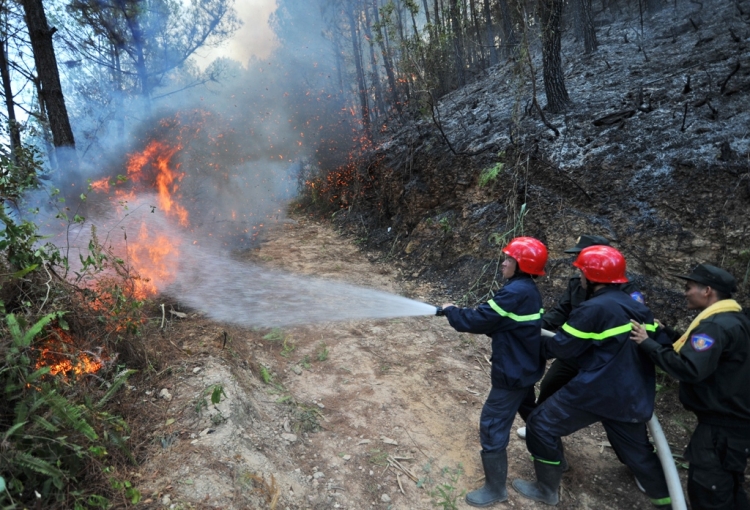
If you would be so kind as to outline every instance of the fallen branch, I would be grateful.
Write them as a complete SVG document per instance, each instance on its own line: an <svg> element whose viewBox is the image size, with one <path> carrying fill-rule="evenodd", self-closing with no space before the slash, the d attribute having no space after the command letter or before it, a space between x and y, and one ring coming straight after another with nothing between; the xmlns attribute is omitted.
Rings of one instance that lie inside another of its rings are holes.
<svg viewBox="0 0 750 510"><path fill-rule="evenodd" d="M469 152L463 151L456 151L453 147L444 131L439 117L440 117L438 108L431 91L427 90L425 92L429 95L431 111L433 122L440 132L442 137L452 154L466 156L475 156L485 152L496 144L489 145L482 150Z"/></svg>
<svg viewBox="0 0 750 510"><path fill-rule="evenodd" d="M680 129L681 133L685 131L685 124L688 108L688 103L686 102L684 106L684 110L681 128Z"/></svg>
<svg viewBox="0 0 750 510"><path fill-rule="evenodd" d="M593 126L601 126L618 124L626 119L631 117L635 115L636 109L628 109L603 116L592 121Z"/></svg>
<svg viewBox="0 0 750 510"><path fill-rule="evenodd" d="M725 93L726 87L727 84L733 75L740 69L741 65L739 59L732 70L726 78L722 83L720 89L720 93L723 94Z"/></svg>
<svg viewBox="0 0 750 510"><path fill-rule="evenodd" d="M403 466L400 462L393 457L389 455L387 458L387 460L391 466L400 470L413 481L416 483L420 480L409 470Z"/></svg>

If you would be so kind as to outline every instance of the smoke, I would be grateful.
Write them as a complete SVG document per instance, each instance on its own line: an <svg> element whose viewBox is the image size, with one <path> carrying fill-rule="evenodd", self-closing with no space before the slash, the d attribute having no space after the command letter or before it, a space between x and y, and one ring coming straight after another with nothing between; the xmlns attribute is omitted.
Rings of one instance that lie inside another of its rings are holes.
<svg viewBox="0 0 750 510"><path fill-rule="evenodd" d="M278 45L269 58L240 62L226 58L217 59L202 71L188 65L162 77L161 85L146 98L121 91L91 96L79 75L72 120L78 143L78 163L51 173L50 187L28 197L26 205L41 209L41 229L67 255L74 273L82 271L93 248L121 259L150 293L165 292L217 319L257 327L370 317L434 314L435 307L378 291L268 271L230 258L231 250L250 247L269 224L282 220L289 200L295 198L306 175L344 163L359 136L343 98L341 78L334 71L335 50L317 2L280 1L272 22ZM279 314L280 305L290 307L290 313Z"/></svg>
<svg viewBox="0 0 750 510"><path fill-rule="evenodd" d="M188 63L162 76L147 98L117 85L106 91L99 76L83 71L83 65L65 70L72 123L78 143L78 163L50 173L49 189L29 196L26 205L43 210L45 226L59 224L54 217L83 218L84 223L74 225L85 230L102 222L114 204L142 201L133 197L152 194L159 185L158 158L148 159L142 169L143 176L134 176L129 165L150 150L154 142L162 145L171 155L165 160L174 176L167 186L172 199L187 212L188 222L180 225L186 238L200 242L217 241L226 248L245 248L251 245L260 229L283 218L288 201L296 196L305 177L344 163L353 146L355 128L345 106L333 69L335 56L330 38L324 36L327 26L317 2L280 1L269 25L276 37L270 57L242 62L228 58L219 58L202 70ZM155 201L151 206L168 215L164 202ZM108 182L107 189L91 189L91 183ZM165 26L152 20L150 26ZM160 62L161 67L170 68L168 63Z"/></svg>

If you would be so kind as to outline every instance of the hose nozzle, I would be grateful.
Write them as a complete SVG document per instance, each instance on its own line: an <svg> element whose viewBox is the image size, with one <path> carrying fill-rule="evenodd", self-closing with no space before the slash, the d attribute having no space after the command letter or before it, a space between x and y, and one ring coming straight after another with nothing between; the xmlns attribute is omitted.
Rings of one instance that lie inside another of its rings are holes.
<svg viewBox="0 0 750 510"><path fill-rule="evenodd" d="M442 307L436 307L436 311L435 315L438 316L444 316L445 314L445 313Z"/></svg>

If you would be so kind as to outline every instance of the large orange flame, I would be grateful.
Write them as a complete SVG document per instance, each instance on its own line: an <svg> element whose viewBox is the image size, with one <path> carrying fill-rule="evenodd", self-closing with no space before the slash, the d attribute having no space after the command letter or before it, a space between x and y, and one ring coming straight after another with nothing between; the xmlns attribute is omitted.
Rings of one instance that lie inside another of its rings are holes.
<svg viewBox="0 0 750 510"><path fill-rule="evenodd" d="M114 198L121 207L137 200L139 189L156 190L159 209L169 218L173 218L183 227L189 226L188 212L179 202L179 185L185 174L179 171L180 164L173 161L183 147L181 142L171 144L153 139L142 151L129 155L126 165L127 178L119 177L115 180L104 178L91 183L90 187L91 191L108 193L114 187ZM127 249L128 263L132 271L134 288L132 297L143 299L156 294L160 284L168 284L175 276L174 262L179 253L178 249L180 242L163 233L152 232L144 220L141 224L137 237L128 239Z"/></svg>
<svg viewBox="0 0 750 510"><path fill-rule="evenodd" d="M185 175L177 171L179 164L174 165L172 169L172 158L183 148L180 144L171 146L159 141L152 141L142 152L131 155L127 165L128 177L136 183L144 179L143 168L149 165L155 169L156 173L154 183L157 190L160 205L168 216L176 216L183 227L188 225L188 212L172 198L172 194L176 192L179 188L178 184Z"/></svg>
<svg viewBox="0 0 750 510"><path fill-rule="evenodd" d="M179 253L178 248L180 242L171 240L166 234L150 234L146 224L142 223L138 237L136 241L128 244L127 251L130 263L141 278L134 280L134 297L138 299L144 299L158 292L156 282L165 284L170 282L174 277L176 268L171 265Z"/></svg>

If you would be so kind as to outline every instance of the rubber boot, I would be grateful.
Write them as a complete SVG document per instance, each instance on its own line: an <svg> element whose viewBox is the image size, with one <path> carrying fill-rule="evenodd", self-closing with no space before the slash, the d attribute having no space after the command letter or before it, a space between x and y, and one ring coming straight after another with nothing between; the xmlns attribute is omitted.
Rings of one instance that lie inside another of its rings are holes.
<svg viewBox="0 0 750 510"><path fill-rule="evenodd" d="M537 480L532 482L517 479L512 482L512 486L522 495L530 499L554 506L559 502L559 497L558 492L563 470L561 465L544 463L538 460L534 460L534 466Z"/></svg>
<svg viewBox="0 0 750 510"><path fill-rule="evenodd" d="M507 450L487 453L483 451L481 453L482 462L485 476L485 482L484 486L467 494L465 499L467 504L476 507L485 507L497 502L506 501L508 498L506 486L507 470Z"/></svg>

